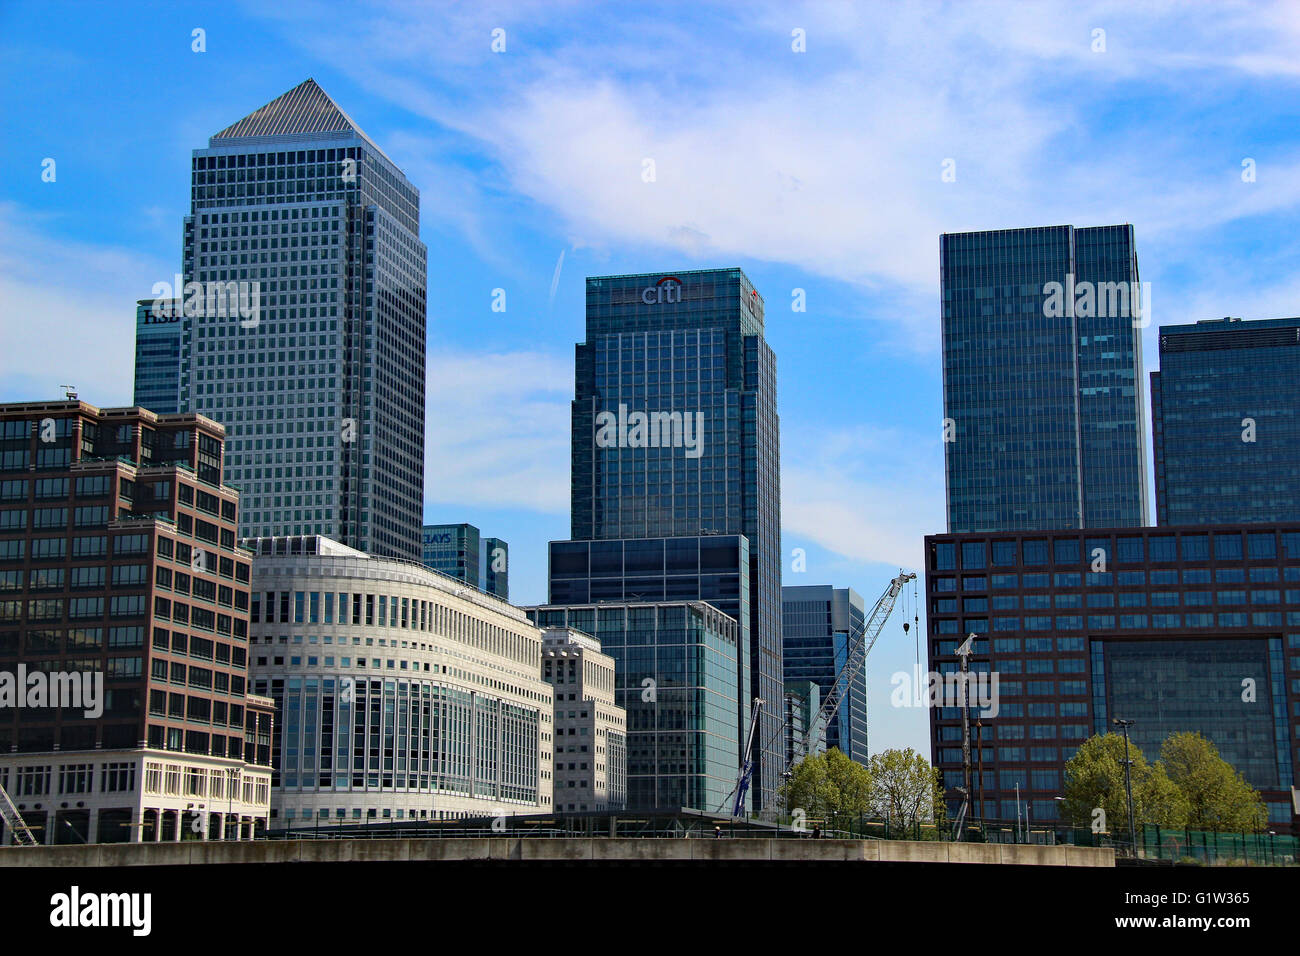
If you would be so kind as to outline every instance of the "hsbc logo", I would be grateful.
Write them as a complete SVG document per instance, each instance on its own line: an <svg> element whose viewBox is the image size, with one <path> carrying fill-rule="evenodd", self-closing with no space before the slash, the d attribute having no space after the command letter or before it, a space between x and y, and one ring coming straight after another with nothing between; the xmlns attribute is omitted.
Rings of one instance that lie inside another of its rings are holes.
<svg viewBox="0 0 1300 956"><path fill-rule="evenodd" d="M641 300L645 305L681 303L682 299L682 291L683 285L680 279L674 276L665 276L657 281L655 285L643 289L641 293Z"/></svg>

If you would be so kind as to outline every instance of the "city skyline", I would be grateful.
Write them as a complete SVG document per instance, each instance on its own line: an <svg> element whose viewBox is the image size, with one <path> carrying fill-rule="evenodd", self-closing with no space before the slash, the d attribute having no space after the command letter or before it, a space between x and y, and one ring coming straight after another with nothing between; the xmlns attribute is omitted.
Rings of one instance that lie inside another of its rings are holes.
<svg viewBox="0 0 1300 956"><path fill-rule="evenodd" d="M1140 14L1119 22L1091 7L1059 25L995 12L988 22L957 12L926 36L937 51L981 50L1007 74L993 85L1006 102L945 125L973 96L959 89L957 112L903 139L860 172L813 157L840 154L859 136L817 114L832 102L835 69L855 71L866 89L889 93L921 23L898 12L860 52L865 23L804 9L797 24L768 8L746 28L709 12L668 25L634 10L601 24L609 43L592 48L576 79L553 68L573 21L491 11L464 19L398 12L399 30L361 26L358 58L338 59L308 21L267 22L246 11L206 15L207 53L190 49L191 18L163 13L129 45L159 51L147 69L89 41L106 33L97 11L84 10L57 41L86 61L51 83L59 124L49 123L49 106L16 103L6 127L29 146L0 159L8 176L0 216L5 301L64 329L62 350L35 346L26 320L4 320L14 345L1 374L4 401L56 397L67 381L100 406L128 405L134 300L175 272L178 214L188 205L183 160L196 141L312 75L393 154L425 197L440 194L438 220L423 227L430 250L429 408L427 520L453 514L512 541L512 596L521 604L545 599L545 542L568 535L567 414L584 276L641 271L668 263L740 264L769 297L769 335L782 361L784 583L845 581L871 596L898 566L920 566L920 535L943 527L935 246L941 231L1075 222L1133 221L1156 296L1155 325L1235 314L1251 319L1294 314L1295 282L1286 266L1294 241L1277 230L1296 203L1294 149L1269 103L1293 81L1278 52L1297 28L1284 12L1208 14L1186 43L1201 59L1181 60L1164 14ZM703 137L735 103L737 88L724 83L644 95L637 85L649 72L701 58L700 21L720 32L720 50L757 49L775 68L740 121L786 115L793 135L782 153L737 157ZM1123 148L1062 161L1054 154L1076 127L1093 140L1116 141L1115 109L1137 94L1165 108L1173 95L1157 74L1172 67L1187 84L1226 74L1229 101L1250 97L1256 111L1242 129L1236 109L1197 97L1167 120L1201 119L1196 136L1143 137L1149 158ZM596 150L584 165L542 130L572 128L585 109L636 134L626 155ZM911 666L911 646L891 629L869 662L870 700L887 700L889 673ZM873 743L925 745L925 715L872 708ZM681 166L693 154L706 188L734 169L754 191L746 204L705 201ZM1100 80L1070 114L1061 116L1055 86L1020 94L1054 71ZM83 79L108 60L135 108L95 111L104 100ZM841 216L827 198L880 197L879 182L897 193L877 216ZM900 92L900 103L856 115L866 129L893 129L894 114L934 103ZM976 145L978 120L1027 133L999 156ZM110 125L144 147L72 159ZM463 80L411 56L434 36ZM531 83L505 64L526 56L547 68ZM661 59L631 55L647 34L662 39ZM4 69L11 79L36 61L20 48ZM509 35L504 54L490 53L491 30L503 24ZM807 32L806 62L789 48L795 26ZM174 81L154 91L146 81L162 62ZM265 52L287 41L301 56L280 61ZM57 181L41 182L41 159L58 160ZM475 82L485 91L458 107L454 95ZM10 10L17 35L35 7ZM1093 51L1096 25L1109 25L1104 52ZM795 548L805 552L807 577L792 571ZM657 160L654 184L641 180L646 158ZM592 89L565 108L560 91ZM506 291L505 312L491 310L497 288ZM807 312L794 312L795 289L804 291ZM946 159L955 159L956 180L943 181ZM1246 159L1258 164L1258 178L1244 181ZM804 93L805 111L788 106L795 91ZM552 103L533 117L520 105ZM375 50L398 53L379 67ZM591 190L573 190L572 169ZM1080 187L1062 199L1062 179ZM1154 330L1144 340L1150 369ZM811 243L809 223L827 234Z"/></svg>

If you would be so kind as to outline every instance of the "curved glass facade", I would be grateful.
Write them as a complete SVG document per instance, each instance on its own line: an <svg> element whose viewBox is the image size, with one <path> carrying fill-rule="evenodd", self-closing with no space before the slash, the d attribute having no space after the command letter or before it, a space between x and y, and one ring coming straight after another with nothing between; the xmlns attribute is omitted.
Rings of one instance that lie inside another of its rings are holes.
<svg viewBox="0 0 1300 956"><path fill-rule="evenodd" d="M278 717L273 745L273 824L290 826L371 819L436 819L489 814L500 808L513 813L549 810L552 796L553 694L541 677L541 632L517 609L489 595L465 589L458 581L413 563L373 558L319 537L253 540L253 685L275 702Z"/></svg>

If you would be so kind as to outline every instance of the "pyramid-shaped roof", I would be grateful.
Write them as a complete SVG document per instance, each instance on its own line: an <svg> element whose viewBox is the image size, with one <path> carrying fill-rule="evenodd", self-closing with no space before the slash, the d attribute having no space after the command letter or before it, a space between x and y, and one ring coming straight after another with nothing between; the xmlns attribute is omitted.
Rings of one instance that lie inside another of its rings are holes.
<svg viewBox="0 0 1300 956"><path fill-rule="evenodd" d="M319 86L310 78L211 137L212 145L221 140L249 137L283 136L337 132L350 133L360 137L387 159L386 155Z"/></svg>

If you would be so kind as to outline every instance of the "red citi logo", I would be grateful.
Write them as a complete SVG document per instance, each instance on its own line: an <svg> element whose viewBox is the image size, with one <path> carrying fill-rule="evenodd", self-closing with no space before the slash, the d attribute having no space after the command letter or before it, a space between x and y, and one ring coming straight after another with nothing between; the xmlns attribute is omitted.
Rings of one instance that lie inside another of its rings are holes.
<svg viewBox="0 0 1300 956"><path fill-rule="evenodd" d="M643 289L641 293L641 301L646 305L655 304L678 303L682 302L682 291L683 285L680 279L674 276L665 276L657 281L655 285Z"/></svg>

